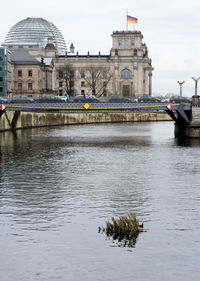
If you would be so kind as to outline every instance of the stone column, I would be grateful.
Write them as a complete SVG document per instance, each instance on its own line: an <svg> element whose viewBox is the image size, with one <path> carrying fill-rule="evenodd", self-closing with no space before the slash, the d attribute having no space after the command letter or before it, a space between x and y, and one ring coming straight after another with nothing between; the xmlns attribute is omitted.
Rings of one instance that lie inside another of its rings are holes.
<svg viewBox="0 0 200 281"><path fill-rule="evenodd" d="M143 65L140 63L138 63L137 79L137 84L138 88L137 86L138 95L144 95L144 91L143 78L143 71L144 73L143 69Z"/></svg>
<svg viewBox="0 0 200 281"><path fill-rule="evenodd" d="M115 87L114 85L115 89L113 90L115 90L114 94L116 95L116 94L120 95L119 83L119 79L121 79L121 77L119 71L118 61L116 60L114 64L114 75L115 73L114 78L114 83Z"/></svg>
<svg viewBox="0 0 200 281"><path fill-rule="evenodd" d="M152 73L149 73L149 96L152 96Z"/></svg>
<svg viewBox="0 0 200 281"><path fill-rule="evenodd" d="M137 79L137 67L138 66L134 65L133 72L133 86L134 94L133 92L134 96L138 95Z"/></svg>
<svg viewBox="0 0 200 281"><path fill-rule="evenodd" d="M149 95L149 75L148 70L146 67L144 70L144 93L145 95Z"/></svg>

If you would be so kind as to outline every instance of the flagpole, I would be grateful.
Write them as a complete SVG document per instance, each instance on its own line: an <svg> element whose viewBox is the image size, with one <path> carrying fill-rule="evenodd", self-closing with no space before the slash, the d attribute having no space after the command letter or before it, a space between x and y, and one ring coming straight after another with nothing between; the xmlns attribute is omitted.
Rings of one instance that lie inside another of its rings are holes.
<svg viewBox="0 0 200 281"><path fill-rule="evenodd" d="M128 12L128 8L126 11L126 31L128 31L128 24L127 20Z"/></svg>

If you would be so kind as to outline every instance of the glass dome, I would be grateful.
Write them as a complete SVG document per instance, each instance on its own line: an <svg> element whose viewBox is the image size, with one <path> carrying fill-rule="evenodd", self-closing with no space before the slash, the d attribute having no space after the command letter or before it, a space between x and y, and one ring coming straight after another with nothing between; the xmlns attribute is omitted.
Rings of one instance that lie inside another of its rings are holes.
<svg viewBox="0 0 200 281"><path fill-rule="evenodd" d="M55 25L48 21L42 18L32 18L29 17L21 21L20 21L13 26L8 33L2 46L9 48L15 48L19 47L24 48L44 48L48 42L48 38L52 38L56 49L57 49L59 54L65 54L66 50L66 45L63 37L61 33Z"/></svg>

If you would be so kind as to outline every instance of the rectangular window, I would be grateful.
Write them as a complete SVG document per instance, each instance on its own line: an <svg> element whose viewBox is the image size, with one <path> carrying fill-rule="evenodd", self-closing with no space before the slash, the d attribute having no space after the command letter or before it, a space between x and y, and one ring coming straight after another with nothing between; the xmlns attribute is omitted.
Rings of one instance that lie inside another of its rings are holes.
<svg viewBox="0 0 200 281"><path fill-rule="evenodd" d="M32 77L32 70L28 70L28 76L31 77Z"/></svg>
<svg viewBox="0 0 200 281"><path fill-rule="evenodd" d="M74 77L74 71L70 71L70 78L73 79Z"/></svg>
<svg viewBox="0 0 200 281"><path fill-rule="evenodd" d="M21 91L22 89L22 83L18 83L18 90Z"/></svg>
<svg viewBox="0 0 200 281"><path fill-rule="evenodd" d="M0 61L3 61L3 57L1 55L0 57Z"/></svg>
<svg viewBox="0 0 200 281"><path fill-rule="evenodd" d="M22 70L18 70L18 77L22 77Z"/></svg>
<svg viewBox="0 0 200 281"><path fill-rule="evenodd" d="M121 47L122 45L122 40L118 40L118 47Z"/></svg>
<svg viewBox="0 0 200 281"><path fill-rule="evenodd" d="M63 72L61 71L59 71L59 78L62 79L63 77Z"/></svg>
<svg viewBox="0 0 200 281"><path fill-rule="evenodd" d="M28 90L32 90L32 83L28 83Z"/></svg>
<svg viewBox="0 0 200 281"><path fill-rule="evenodd" d="M3 77L0 77L0 82L4 81L3 80Z"/></svg>
<svg viewBox="0 0 200 281"><path fill-rule="evenodd" d="M62 96L63 94L63 90L59 90L59 95Z"/></svg>
<svg viewBox="0 0 200 281"><path fill-rule="evenodd" d="M0 92L3 92L3 87L0 87Z"/></svg>
<svg viewBox="0 0 200 281"><path fill-rule="evenodd" d="M3 67L0 66L0 71L3 71Z"/></svg>
<svg viewBox="0 0 200 281"><path fill-rule="evenodd" d="M134 47L135 45L135 41L133 40L131 40L131 46Z"/></svg>
<svg viewBox="0 0 200 281"><path fill-rule="evenodd" d="M126 39L124 43L126 48L127 46L128 48L129 43L128 45L129 41L127 40Z"/></svg>
<svg viewBox="0 0 200 281"><path fill-rule="evenodd" d="M85 90L81 90L81 95L85 96L83 95L85 95Z"/></svg>
<svg viewBox="0 0 200 281"><path fill-rule="evenodd" d="M85 78L85 72L81 72L81 78Z"/></svg>
<svg viewBox="0 0 200 281"><path fill-rule="evenodd" d="M59 87L63 87L63 82L61 80L59 83Z"/></svg>
<svg viewBox="0 0 200 281"><path fill-rule="evenodd" d="M92 78L96 78L97 73L94 71L92 73Z"/></svg>
<svg viewBox="0 0 200 281"><path fill-rule="evenodd" d="M81 81L81 87L84 87L85 86L85 82L83 81Z"/></svg>

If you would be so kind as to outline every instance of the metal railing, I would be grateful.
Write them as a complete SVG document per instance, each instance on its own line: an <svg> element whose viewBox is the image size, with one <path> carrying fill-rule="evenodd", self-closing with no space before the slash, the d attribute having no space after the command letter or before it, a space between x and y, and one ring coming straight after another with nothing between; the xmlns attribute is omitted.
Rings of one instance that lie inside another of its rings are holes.
<svg viewBox="0 0 200 281"><path fill-rule="evenodd" d="M11 111L19 110L22 111L36 111L38 112L43 111L63 112L90 111L146 111L164 111L168 110L168 103L138 103L134 102L130 103L112 103L108 102L94 103L85 103L81 102L77 103L70 102L56 103L40 103L31 102L27 103L9 103L5 104L6 110ZM192 104L182 104L190 110ZM173 109L174 109L181 104L173 104Z"/></svg>

